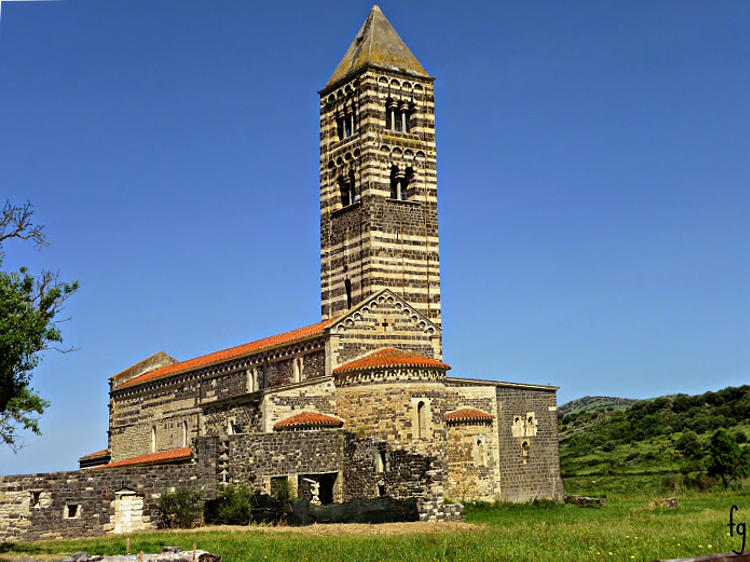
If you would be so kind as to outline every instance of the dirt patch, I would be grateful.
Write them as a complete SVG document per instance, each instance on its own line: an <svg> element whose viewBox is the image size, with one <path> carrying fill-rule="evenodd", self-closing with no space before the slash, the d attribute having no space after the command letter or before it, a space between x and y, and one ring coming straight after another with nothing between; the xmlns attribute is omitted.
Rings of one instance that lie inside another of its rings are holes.
<svg viewBox="0 0 750 562"><path fill-rule="evenodd" d="M33 556L29 554L16 554L8 552L9 553L0 554L0 562L25 562L28 560L35 562L41 562L49 560L53 560L56 562L65 558L66 554L34 554Z"/></svg>
<svg viewBox="0 0 750 562"><path fill-rule="evenodd" d="M178 532L207 532L216 531L241 533L242 532L286 533L293 534L323 536L360 535L371 535L375 536L411 534L434 534L456 532L469 532L482 530L484 526L460 522L400 522L398 523L364 524L315 524L301 527L253 525L249 526L206 526Z"/></svg>

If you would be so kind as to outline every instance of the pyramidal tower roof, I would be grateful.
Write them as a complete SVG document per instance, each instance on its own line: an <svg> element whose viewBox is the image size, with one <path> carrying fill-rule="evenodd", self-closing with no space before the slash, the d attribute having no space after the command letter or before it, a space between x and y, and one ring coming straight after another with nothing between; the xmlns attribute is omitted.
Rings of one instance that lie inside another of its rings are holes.
<svg viewBox="0 0 750 562"><path fill-rule="evenodd" d="M378 6L374 5L364 23L328 82L326 88L337 82L352 72L370 64L428 77L427 73L408 48Z"/></svg>

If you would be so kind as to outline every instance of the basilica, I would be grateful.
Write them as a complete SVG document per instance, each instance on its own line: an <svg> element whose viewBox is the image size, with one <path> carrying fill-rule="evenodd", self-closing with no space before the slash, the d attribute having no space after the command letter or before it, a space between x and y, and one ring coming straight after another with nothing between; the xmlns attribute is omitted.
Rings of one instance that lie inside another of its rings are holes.
<svg viewBox="0 0 750 562"><path fill-rule="evenodd" d="M443 355L436 166L434 80L417 60L378 7L374 6L320 94L320 198L321 318L306 326L181 362L162 351L110 377L108 440L103 450L80 457L80 471L0 478L0 536L31 538L124 532L152 526L155 497L169 487L200 487L210 497L221 484L247 483L270 494L283 483L297 496L327 503L383 496L417 499L422 520L460 518L462 501L526 501L537 498L562 499L558 452L556 387L460 377L460 365L452 369ZM1 514L9 502L17 507L12 522Z"/></svg>

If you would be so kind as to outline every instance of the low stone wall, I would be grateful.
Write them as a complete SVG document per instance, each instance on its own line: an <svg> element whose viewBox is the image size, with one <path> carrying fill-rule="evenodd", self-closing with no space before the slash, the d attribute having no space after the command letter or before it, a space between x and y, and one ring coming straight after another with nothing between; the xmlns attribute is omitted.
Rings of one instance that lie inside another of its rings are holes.
<svg viewBox="0 0 750 562"><path fill-rule="evenodd" d="M333 500L339 502L357 498L374 498L384 495L399 499L416 498L421 520L443 520L463 517L461 505L445 505L443 495L444 465L438 458L403 450L388 450L385 442L369 438L358 438L352 433L340 429L311 431L260 433L202 437L194 440L194 461L185 463L146 467L126 467L0 477L0 540L26 540L94 536L110 533L126 533L154 527L157 521L159 496L165 491L177 488L195 488L203 490L207 498L215 497L217 482L250 482L270 492L274 478L289 477L294 491L299 476L322 475L334 480Z"/></svg>
<svg viewBox="0 0 750 562"><path fill-rule="evenodd" d="M26 540L92 536L118 532L127 532L154 527L159 495L168 489L176 487L208 489L205 475L197 464L187 464L150 467L129 467L0 477L0 540Z"/></svg>

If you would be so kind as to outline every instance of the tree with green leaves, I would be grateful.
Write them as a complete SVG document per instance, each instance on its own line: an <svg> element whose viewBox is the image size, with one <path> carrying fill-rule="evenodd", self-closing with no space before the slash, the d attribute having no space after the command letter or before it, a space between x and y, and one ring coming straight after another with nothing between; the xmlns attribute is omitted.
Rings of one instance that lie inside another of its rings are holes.
<svg viewBox="0 0 750 562"><path fill-rule="evenodd" d="M725 428L719 428L712 436L708 445L707 466L707 471L710 476L719 476L726 490L731 482L740 480L750 473L750 448L741 448L734 437Z"/></svg>
<svg viewBox="0 0 750 562"><path fill-rule="evenodd" d="M50 348L65 352L72 350L61 348L62 336L59 326L60 317L65 301L78 290L77 280L69 283L59 281L57 273L42 271L36 278L23 266L17 271L0 271L0 441L16 450L20 446L18 430L29 430L39 436L38 418L49 405L31 386L32 372L41 359L41 352ZM13 240L28 241L40 249L48 244L44 235L43 227L32 222L34 210L30 202L18 207L7 202L0 212L0 269L3 263L5 243Z"/></svg>

